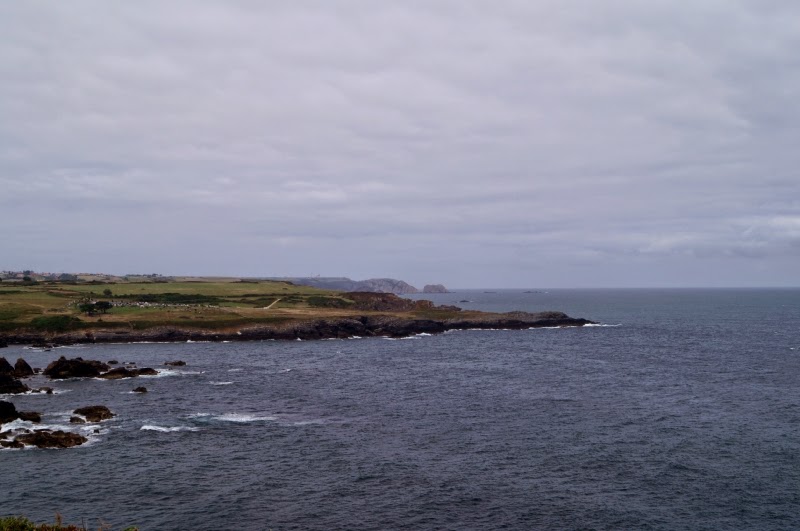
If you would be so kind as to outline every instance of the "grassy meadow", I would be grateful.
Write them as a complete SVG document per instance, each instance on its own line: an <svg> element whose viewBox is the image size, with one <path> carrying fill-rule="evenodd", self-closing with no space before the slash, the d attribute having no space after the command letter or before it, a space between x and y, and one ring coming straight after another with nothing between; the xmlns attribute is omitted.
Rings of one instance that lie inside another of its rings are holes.
<svg viewBox="0 0 800 531"><path fill-rule="evenodd" d="M177 280L95 281L64 282L58 281L34 282L0 282L0 331L23 329L62 331L68 329L100 327L108 328L119 327L138 329L167 324L194 327L216 328L254 323L275 323L314 316L335 316L352 314L348 308L352 303L344 298L341 293L277 281L229 279L182 278ZM80 305L107 301L114 306L104 311L83 312Z"/></svg>

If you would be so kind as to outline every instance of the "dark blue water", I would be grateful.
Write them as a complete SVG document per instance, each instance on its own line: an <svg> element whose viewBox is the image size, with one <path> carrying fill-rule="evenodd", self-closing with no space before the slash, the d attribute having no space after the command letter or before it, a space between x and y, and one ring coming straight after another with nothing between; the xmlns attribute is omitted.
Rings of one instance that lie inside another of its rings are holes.
<svg viewBox="0 0 800 531"><path fill-rule="evenodd" d="M67 450L0 450L0 514L22 513L39 520L50 520L57 510L66 520L138 525L142 529L798 529L800 521L800 290L562 290L539 293L473 291L427 297L441 304L470 299L461 306L485 310L554 309L616 326L518 331L465 331L405 340L363 339L337 341L95 346L41 353L12 347L1 354L14 360L20 354L37 367L60 355L136 362L140 366L160 366L169 359L184 359L189 365L158 377L116 381L87 380L59 383L60 395L16 397L17 408L45 411L45 424L64 425L72 408L98 403L108 405L119 416L103 424L88 446ZM150 388L146 396L127 393L138 384Z"/></svg>

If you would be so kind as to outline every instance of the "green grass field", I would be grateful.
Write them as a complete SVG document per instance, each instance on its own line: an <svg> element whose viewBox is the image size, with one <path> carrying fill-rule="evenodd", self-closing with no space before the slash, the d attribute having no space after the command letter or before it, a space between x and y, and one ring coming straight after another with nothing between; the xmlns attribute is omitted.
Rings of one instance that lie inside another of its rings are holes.
<svg viewBox="0 0 800 531"><path fill-rule="evenodd" d="M253 324L275 324L302 319L362 315L369 312L356 310L354 302L342 293L277 281L206 278L180 278L174 281L145 280L137 276L137 281L101 282L44 282L36 283L0 282L0 331L28 330L56 332L89 328L119 328L141 329L163 325L197 328L221 329ZM82 303L104 301L114 305L106 311L85 312L79 307ZM443 316L434 310L429 310L423 317Z"/></svg>

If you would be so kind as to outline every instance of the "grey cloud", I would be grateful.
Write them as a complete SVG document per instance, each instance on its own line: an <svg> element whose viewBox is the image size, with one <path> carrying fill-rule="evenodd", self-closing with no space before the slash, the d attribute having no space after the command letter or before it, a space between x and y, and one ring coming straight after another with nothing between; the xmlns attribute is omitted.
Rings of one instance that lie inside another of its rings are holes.
<svg viewBox="0 0 800 531"><path fill-rule="evenodd" d="M673 2L439 1L420 2L137 2L5 3L0 10L0 222L8 228L1 267L64 270L160 270L166 273L395 275L420 284L432 281L470 285L572 285L578 272L582 285L763 284L797 284L799 205L798 115L800 11L794 2L707 1L678 5ZM115 252L96 253L97 240Z"/></svg>

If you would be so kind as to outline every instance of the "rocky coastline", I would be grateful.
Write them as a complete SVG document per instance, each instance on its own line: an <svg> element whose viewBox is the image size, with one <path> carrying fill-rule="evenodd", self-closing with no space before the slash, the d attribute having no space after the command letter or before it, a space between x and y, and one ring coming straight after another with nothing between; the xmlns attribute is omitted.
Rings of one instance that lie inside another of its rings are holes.
<svg viewBox="0 0 800 531"><path fill-rule="evenodd" d="M487 313L443 319L373 315L299 320L281 324L243 326L235 329L207 329L170 325L158 326L140 330L97 328L56 333L46 333L31 331L10 332L3 335L2 339L9 344L50 346L89 343L177 342L194 341L312 340L357 337L385 337L398 338L416 335L421 333L436 334L454 330L485 329L501 329L516 330L551 327L578 327L594 323L586 319L571 317L561 312L510 312L506 313Z"/></svg>

